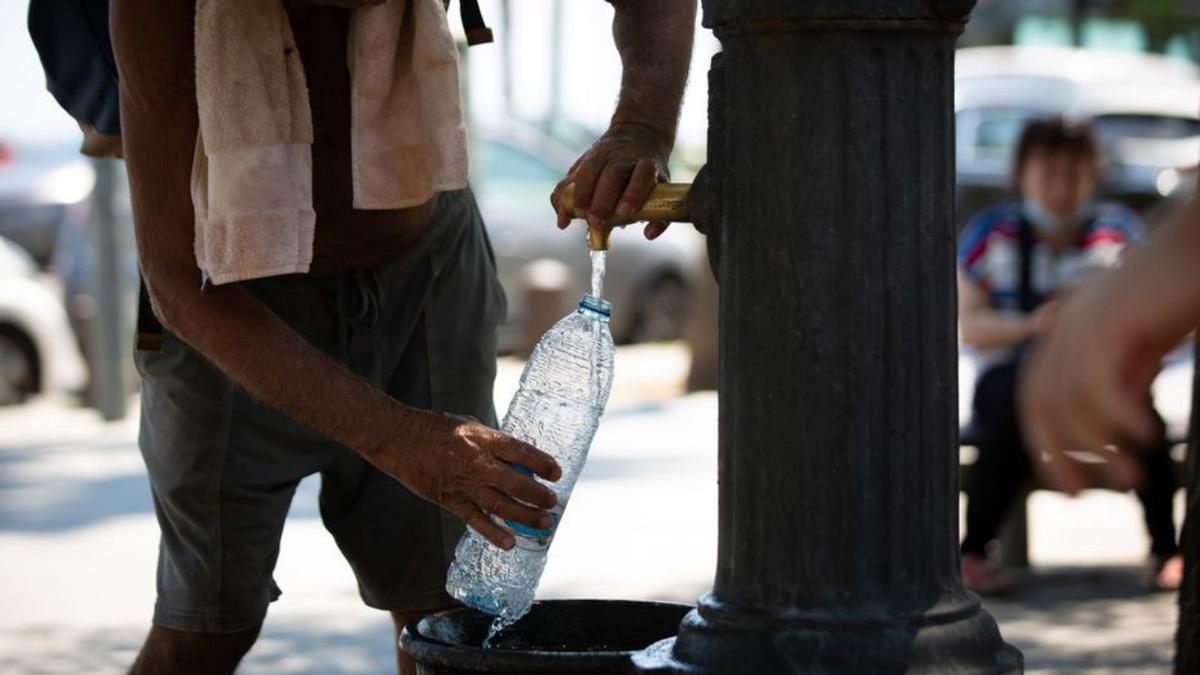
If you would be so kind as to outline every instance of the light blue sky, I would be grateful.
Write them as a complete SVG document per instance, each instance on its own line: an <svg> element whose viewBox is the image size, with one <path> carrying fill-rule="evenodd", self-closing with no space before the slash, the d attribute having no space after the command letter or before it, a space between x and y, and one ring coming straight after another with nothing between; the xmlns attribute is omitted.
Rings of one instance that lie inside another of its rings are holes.
<svg viewBox="0 0 1200 675"><path fill-rule="evenodd" d="M44 75L27 31L26 20L28 0L0 0L0 141L25 143L63 140L70 141L78 137L78 127L62 110L46 90Z"/></svg>

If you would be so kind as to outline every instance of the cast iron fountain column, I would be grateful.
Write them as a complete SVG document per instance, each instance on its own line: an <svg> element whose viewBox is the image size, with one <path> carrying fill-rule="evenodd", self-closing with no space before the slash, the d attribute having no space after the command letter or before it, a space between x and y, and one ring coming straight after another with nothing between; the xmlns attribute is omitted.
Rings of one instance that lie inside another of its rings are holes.
<svg viewBox="0 0 1200 675"><path fill-rule="evenodd" d="M1003 642L994 621L960 583L958 545L953 84L954 44L974 0L704 0L704 22L723 43L711 69L710 144L707 182L708 218L720 245L720 483L719 558L714 587L682 624L679 637L643 652L635 660L644 672L769 673L1020 673L1021 655Z"/></svg>

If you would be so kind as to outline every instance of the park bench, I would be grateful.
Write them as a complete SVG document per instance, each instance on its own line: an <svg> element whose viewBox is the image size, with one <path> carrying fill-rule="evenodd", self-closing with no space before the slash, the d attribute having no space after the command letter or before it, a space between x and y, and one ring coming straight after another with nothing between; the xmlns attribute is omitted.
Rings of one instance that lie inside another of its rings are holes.
<svg viewBox="0 0 1200 675"><path fill-rule="evenodd" d="M1032 491L1045 488L1035 481L1030 484L1006 518L997 538L1000 548L1000 562L1004 565L1017 568L1029 568L1028 543L1028 498ZM960 429L959 440L960 453L959 472L959 485L962 490L974 467L974 451L979 441L979 434L972 424L968 423ZM1177 488L1183 488L1186 484L1186 474L1184 465L1186 454L1183 450L1186 444L1186 439L1169 436Z"/></svg>

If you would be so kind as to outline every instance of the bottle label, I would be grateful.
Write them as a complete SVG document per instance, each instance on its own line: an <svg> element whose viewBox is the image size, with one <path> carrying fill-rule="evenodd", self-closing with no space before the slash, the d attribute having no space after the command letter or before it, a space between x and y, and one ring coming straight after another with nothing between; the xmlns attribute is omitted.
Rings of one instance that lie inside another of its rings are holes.
<svg viewBox="0 0 1200 675"><path fill-rule="evenodd" d="M550 528L537 529L509 520L496 518L496 521L509 528L515 534L514 543L515 547L530 551L544 551L549 548L563 511L563 504L559 504L547 511L553 522ZM508 465L515 470L531 478L536 479L532 471L523 465L513 463Z"/></svg>
<svg viewBox="0 0 1200 675"><path fill-rule="evenodd" d="M530 551L544 551L549 548L564 509L561 505L557 505L547 512L553 521L553 526L543 529L537 529L509 520L502 520L503 524L511 530L515 535L514 539L515 547Z"/></svg>

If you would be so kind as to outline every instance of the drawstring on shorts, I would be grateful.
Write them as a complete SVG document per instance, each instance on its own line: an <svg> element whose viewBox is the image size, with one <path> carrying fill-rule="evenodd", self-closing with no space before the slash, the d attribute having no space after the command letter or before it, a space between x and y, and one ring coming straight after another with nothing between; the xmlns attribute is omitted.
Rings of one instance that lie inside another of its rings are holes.
<svg viewBox="0 0 1200 675"><path fill-rule="evenodd" d="M371 269L355 269L339 276L337 281L335 310L337 315L338 345L342 357L349 363L352 340L356 334L365 334L374 330L379 321L384 301L384 288L377 274Z"/></svg>

